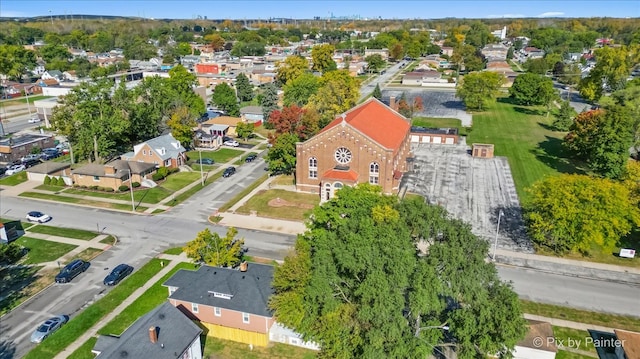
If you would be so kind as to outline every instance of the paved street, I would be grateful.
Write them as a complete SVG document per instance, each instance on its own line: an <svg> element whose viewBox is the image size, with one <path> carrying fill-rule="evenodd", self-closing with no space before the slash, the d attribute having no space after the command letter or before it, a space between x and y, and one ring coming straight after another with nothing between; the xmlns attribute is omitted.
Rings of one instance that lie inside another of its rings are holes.
<svg viewBox="0 0 640 359"><path fill-rule="evenodd" d="M360 93L361 95L359 101L361 101L371 94L378 84L381 89L385 87L388 82L401 70L401 62L399 62L386 69L385 73L381 75L376 76L373 80L361 86Z"/></svg>

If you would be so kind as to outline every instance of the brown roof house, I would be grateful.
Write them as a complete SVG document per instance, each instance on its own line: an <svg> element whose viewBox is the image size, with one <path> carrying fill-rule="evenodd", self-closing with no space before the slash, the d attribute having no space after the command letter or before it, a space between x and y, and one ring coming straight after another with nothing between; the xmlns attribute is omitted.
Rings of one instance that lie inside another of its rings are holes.
<svg viewBox="0 0 640 359"><path fill-rule="evenodd" d="M176 140L170 133L149 140L134 146L134 151L121 155L121 159L127 161L135 161L139 162L152 163L159 167L177 168L186 163L186 149L181 145L180 141Z"/></svg>
<svg viewBox="0 0 640 359"><path fill-rule="evenodd" d="M98 359L144 358L165 359L202 359L202 345L200 339L202 330L179 310L167 302L165 302L137 320L119 336L112 335L106 336L100 335L92 351Z"/></svg>
<svg viewBox="0 0 640 359"><path fill-rule="evenodd" d="M105 164L95 164L97 163L88 164L72 171L72 179L74 184L78 186L113 188L115 192L122 184L127 184L130 178L135 182L138 182L144 185L146 181L156 170L156 165L152 163L118 160Z"/></svg>
<svg viewBox="0 0 640 359"><path fill-rule="evenodd" d="M529 329L524 339L517 343L512 354L514 359L555 359L558 348L556 347L556 343L551 323L529 320Z"/></svg>
<svg viewBox="0 0 640 359"><path fill-rule="evenodd" d="M346 185L351 186L361 183L368 183L381 186L384 193L397 193L403 172L407 171L407 159L410 155L410 121L375 98L370 99L339 116L313 137L304 142L296 144L296 186L297 190L319 194L321 202L329 200L334 197L336 191Z"/></svg>

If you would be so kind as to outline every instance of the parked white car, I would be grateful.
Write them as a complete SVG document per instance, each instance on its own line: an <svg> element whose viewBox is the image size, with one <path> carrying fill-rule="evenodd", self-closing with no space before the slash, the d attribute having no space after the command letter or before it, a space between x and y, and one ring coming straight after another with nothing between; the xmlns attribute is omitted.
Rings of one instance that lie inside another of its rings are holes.
<svg viewBox="0 0 640 359"><path fill-rule="evenodd" d="M234 140L229 140L231 141L226 141L223 143L225 146L238 147L239 145L239 143L238 142Z"/></svg>
<svg viewBox="0 0 640 359"><path fill-rule="evenodd" d="M8 167L6 172L4 173L8 176L24 171L27 168L23 165L15 165Z"/></svg>
<svg viewBox="0 0 640 359"><path fill-rule="evenodd" d="M32 211L27 214L26 219L31 222L45 223L46 222L52 219L49 215L48 215L38 211Z"/></svg>
<svg viewBox="0 0 640 359"><path fill-rule="evenodd" d="M28 123L37 123L41 122L41 119L37 117L33 117L28 120Z"/></svg>

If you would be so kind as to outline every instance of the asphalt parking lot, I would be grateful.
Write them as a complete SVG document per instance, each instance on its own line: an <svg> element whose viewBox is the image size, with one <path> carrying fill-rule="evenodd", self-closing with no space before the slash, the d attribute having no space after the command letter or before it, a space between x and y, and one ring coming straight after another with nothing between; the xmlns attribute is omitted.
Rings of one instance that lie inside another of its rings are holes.
<svg viewBox="0 0 640 359"><path fill-rule="evenodd" d="M465 111L465 107L461 100L455 97L455 91L451 90L443 90L424 88L398 88L386 89L382 91L382 98L384 103L389 103L389 99L393 96L399 99L404 92L408 100L412 101L417 96L422 97L423 107L423 111L417 112L414 116L424 117L447 118L456 118L461 120L462 126L469 127L472 125L472 116Z"/></svg>
<svg viewBox="0 0 640 359"><path fill-rule="evenodd" d="M470 156L470 148L464 143L456 145L432 144L412 144L414 156L412 163L413 169L404 175L402 186L407 186L407 192L425 196L430 203L444 206L454 218L458 218L471 225L473 233L490 241L492 251L496 235L498 217L500 216L500 224L498 238L498 247L503 249L533 252L531 244L524 231L521 208L507 159L503 157L496 157L492 159L474 158Z"/></svg>

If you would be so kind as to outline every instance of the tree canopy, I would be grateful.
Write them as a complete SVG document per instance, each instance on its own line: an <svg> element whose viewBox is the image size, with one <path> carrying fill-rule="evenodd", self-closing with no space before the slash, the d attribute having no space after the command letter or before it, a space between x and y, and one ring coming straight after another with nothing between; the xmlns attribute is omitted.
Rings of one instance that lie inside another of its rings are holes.
<svg viewBox="0 0 640 359"><path fill-rule="evenodd" d="M323 44L314 46L311 51L312 61L313 62L312 69L323 73L329 71L335 70L338 67L333 59L333 55L335 50L335 46L328 44Z"/></svg>
<svg viewBox="0 0 640 359"><path fill-rule="evenodd" d="M421 198L399 200L396 196L382 195L379 187L363 184L354 188L346 187L339 190L335 198L314 209L305 233L298 236L294 250L275 271L273 285L275 293L269 302L280 322L321 345L321 357L344 358L425 358L439 345L455 346L460 359L483 357L492 354L509 352L525 334L525 324L517 296L508 284L501 282L492 263L486 262L489 244L472 234L468 225L452 219L442 207L429 205ZM448 335L444 335L443 325L447 327Z"/></svg>
<svg viewBox="0 0 640 359"><path fill-rule="evenodd" d="M240 101L250 101L254 98L253 87L248 78L244 73L240 73L236 78L235 86L237 90L237 95Z"/></svg>
<svg viewBox="0 0 640 359"><path fill-rule="evenodd" d="M487 71L483 72L475 72L464 76L462 83L457 90L457 96L461 98L468 110L477 110L481 111L485 109L487 105L495 100L498 94L500 88L504 82L504 76L494 72Z"/></svg>
<svg viewBox="0 0 640 359"><path fill-rule="evenodd" d="M576 252L587 254L593 251L612 250L620 239L640 224L640 211L637 205L637 199L633 200L629 189L620 183L605 179L594 178L581 175L560 175L546 178L532 186L529 190L531 199L526 206L525 217L528 223L528 231L533 241L538 245L549 249L557 253Z"/></svg>
<svg viewBox="0 0 640 359"><path fill-rule="evenodd" d="M310 72L309 65L307 59L301 56L295 55L286 57L284 61L278 64L276 72L276 78L279 83L283 85L287 84L291 81L299 77L306 72Z"/></svg>
<svg viewBox="0 0 640 359"><path fill-rule="evenodd" d="M311 96L317 92L320 86L320 81L316 76L309 72L305 72L285 84L283 88L284 93L283 98L283 102L285 106L294 105L301 106L305 106L308 102Z"/></svg>
<svg viewBox="0 0 640 359"><path fill-rule="evenodd" d="M320 79L321 86L315 94L310 97L308 106L314 108L317 112L321 114L322 120L320 126L322 128L331 121L339 114L348 110L355 106L360 95L359 80L351 76L347 70L336 70L334 71L326 72Z"/></svg>
<svg viewBox="0 0 640 359"><path fill-rule="evenodd" d="M188 258L192 259L195 263L204 263L212 266L229 267L233 267L237 265L241 262L244 251L244 239L236 239L237 231L234 227L229 227L225 236L221 237L216 233L211 231L207 228L197 234L196 238L186 244L183 249Z"/></svg>
<svg viewBox="0 0 640 359"><path fill-rule="evenodd" d="M509 89L510 96L519 104L526 105L546 105L550 103L553 98L557 97L555 90L553 86L553 82L550 78L532 73L525 73L517 76L513 84Z"/></svg>
<svg viewBox="0 0 640 359"><path fill-rule="evenodd" d="M225 83L217 84L214 90L212 96L212 103L222 110L230 116L240 116L238 100L235 90L232 87Z"/></svg>

